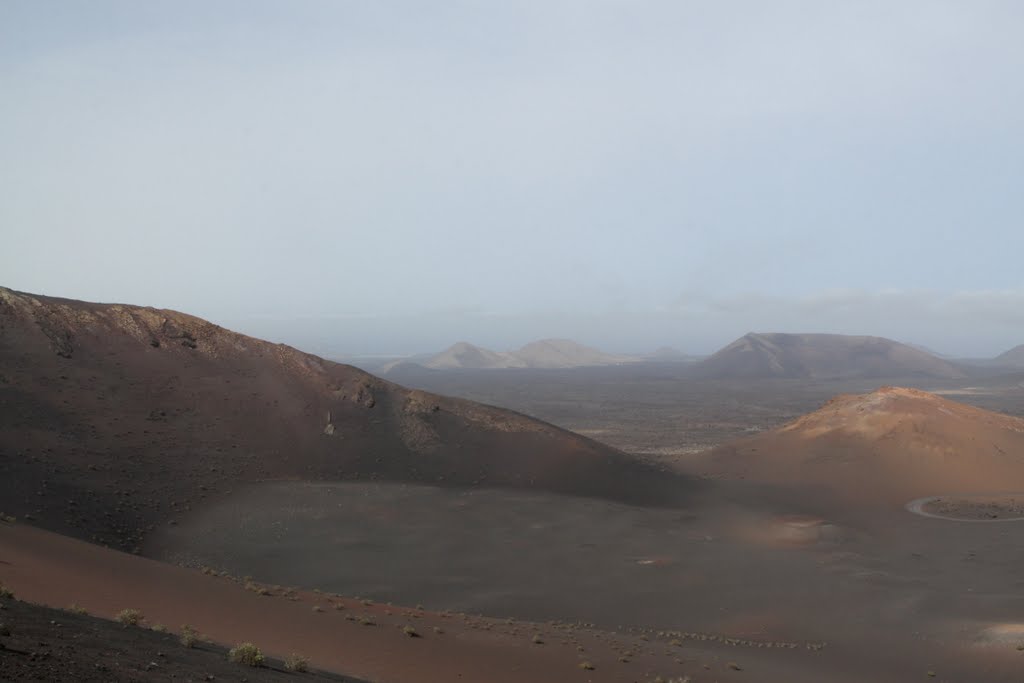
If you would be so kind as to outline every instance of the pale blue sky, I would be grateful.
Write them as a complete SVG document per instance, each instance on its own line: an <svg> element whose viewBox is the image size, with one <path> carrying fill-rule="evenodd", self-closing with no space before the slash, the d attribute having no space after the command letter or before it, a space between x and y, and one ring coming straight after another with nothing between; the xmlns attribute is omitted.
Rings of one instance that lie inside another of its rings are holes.
<svg viewBox="0 0 1024 683"><path fill-rule="evenodd" d="M749 330L849 332L890 336L960 355L990 355L1024 341L1024 40L1024 4L1012 1L600 2L62 2L2 0L0 21L0 285L88 300L123 301L185 310L244 331L328 353L389 353L427 350L462 339L505 349L544 336L567 336L615 351L635 351L667 345L704 353Z"/></svg>

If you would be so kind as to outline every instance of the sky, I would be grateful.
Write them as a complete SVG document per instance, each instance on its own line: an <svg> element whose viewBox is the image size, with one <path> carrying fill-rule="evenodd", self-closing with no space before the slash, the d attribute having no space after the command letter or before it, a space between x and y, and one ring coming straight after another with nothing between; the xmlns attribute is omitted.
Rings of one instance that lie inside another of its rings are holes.
<svg viewBox="0 0 1024 683"><path fill-rule="evenodd" d="M636 352L666 346L706 354L749 331L867 333L920 344L954 356L992 356L1024 341L1024 2L979 0L735 1L592 0L397 2L387 1L2 1L0 21L0 285L40 294L174 308L235 329L327 355L402 354L436 350L460 340L505 350L542 337L566 337L611 351Z"/></svg>

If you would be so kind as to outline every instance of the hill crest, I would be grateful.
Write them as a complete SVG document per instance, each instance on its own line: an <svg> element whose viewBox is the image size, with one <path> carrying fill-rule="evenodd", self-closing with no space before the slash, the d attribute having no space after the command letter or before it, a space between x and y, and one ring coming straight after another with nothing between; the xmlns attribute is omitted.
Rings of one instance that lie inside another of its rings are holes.
<svg viewBox="0 0 1024 683"><path fill-rule="evenodd" d="M441 352L425 358L409 358L389 363L380 370L385 374L396 369L417 366L434 370L467 369L559 369L594 366L615 365L637 361L634 357L606 353L568 339L551 338L531 342L514 351L495 351L465 342L459 342Z"/></svg>
<svg viewBox="0 0 1024 683"><path fill-rule="evenodd" d="M1021 344L997 356L994 361L998 364L1016 367L1024 367L1024 344Z"/></svg>
<svg viewBox="0 0 1024 683"><path fill-rule="evenodd" d="M904 344L880 337L826 334L748 333L694 366L694 372L701 377L726 379L786 378L797 379L922 376L948 378L964 377L964 371L950 362Z"/></svg>
<svg viewBox="0 0 1024 683"><path fill-rule="evenodd" d="M961 404L928 392L898 387L884 387L867 394L837 396L818 409L777 428L713 450L694 459L706 474L785 486L818 486L850 500L884 500L891 503L904 503L913 498L957 492L985 492L1024 489L1024 419Z"/></svg>

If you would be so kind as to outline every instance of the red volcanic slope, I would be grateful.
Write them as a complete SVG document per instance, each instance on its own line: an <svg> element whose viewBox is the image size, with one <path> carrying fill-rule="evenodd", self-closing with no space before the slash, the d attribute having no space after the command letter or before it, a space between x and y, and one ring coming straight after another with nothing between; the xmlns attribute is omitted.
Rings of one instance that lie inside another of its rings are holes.
<svg viewBox="0 0 1024 683"><path fill-rule="evenodd" d="M780 484L824 487L851 499L902 503L914 498L947 493L1002 491L1024 491L1024 420L960 404L923 391L888 386L866 395L841 395L818 410L780 428L714 450L695 459L692 466L711 475Z"/></svg>

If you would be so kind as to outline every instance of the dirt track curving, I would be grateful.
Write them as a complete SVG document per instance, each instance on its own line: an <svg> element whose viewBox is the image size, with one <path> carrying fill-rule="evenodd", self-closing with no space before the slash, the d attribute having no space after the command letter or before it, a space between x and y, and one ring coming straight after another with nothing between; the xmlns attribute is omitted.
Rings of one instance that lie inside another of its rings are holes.
<svg viewBox="0 0 1024 683"><path fill-rule="evenodd" d="M961 522L983 523L1024 521L1024 517L1020 513L1019 504L1014 500L1024 500L1024 494L1016 493L1003 493L1001 494L950 494L918 498L906 504L906 509L912 513L929 518ZM1012 516L997 516L1005 513ZM927 508L933 506L932 511Z"/></svg>

